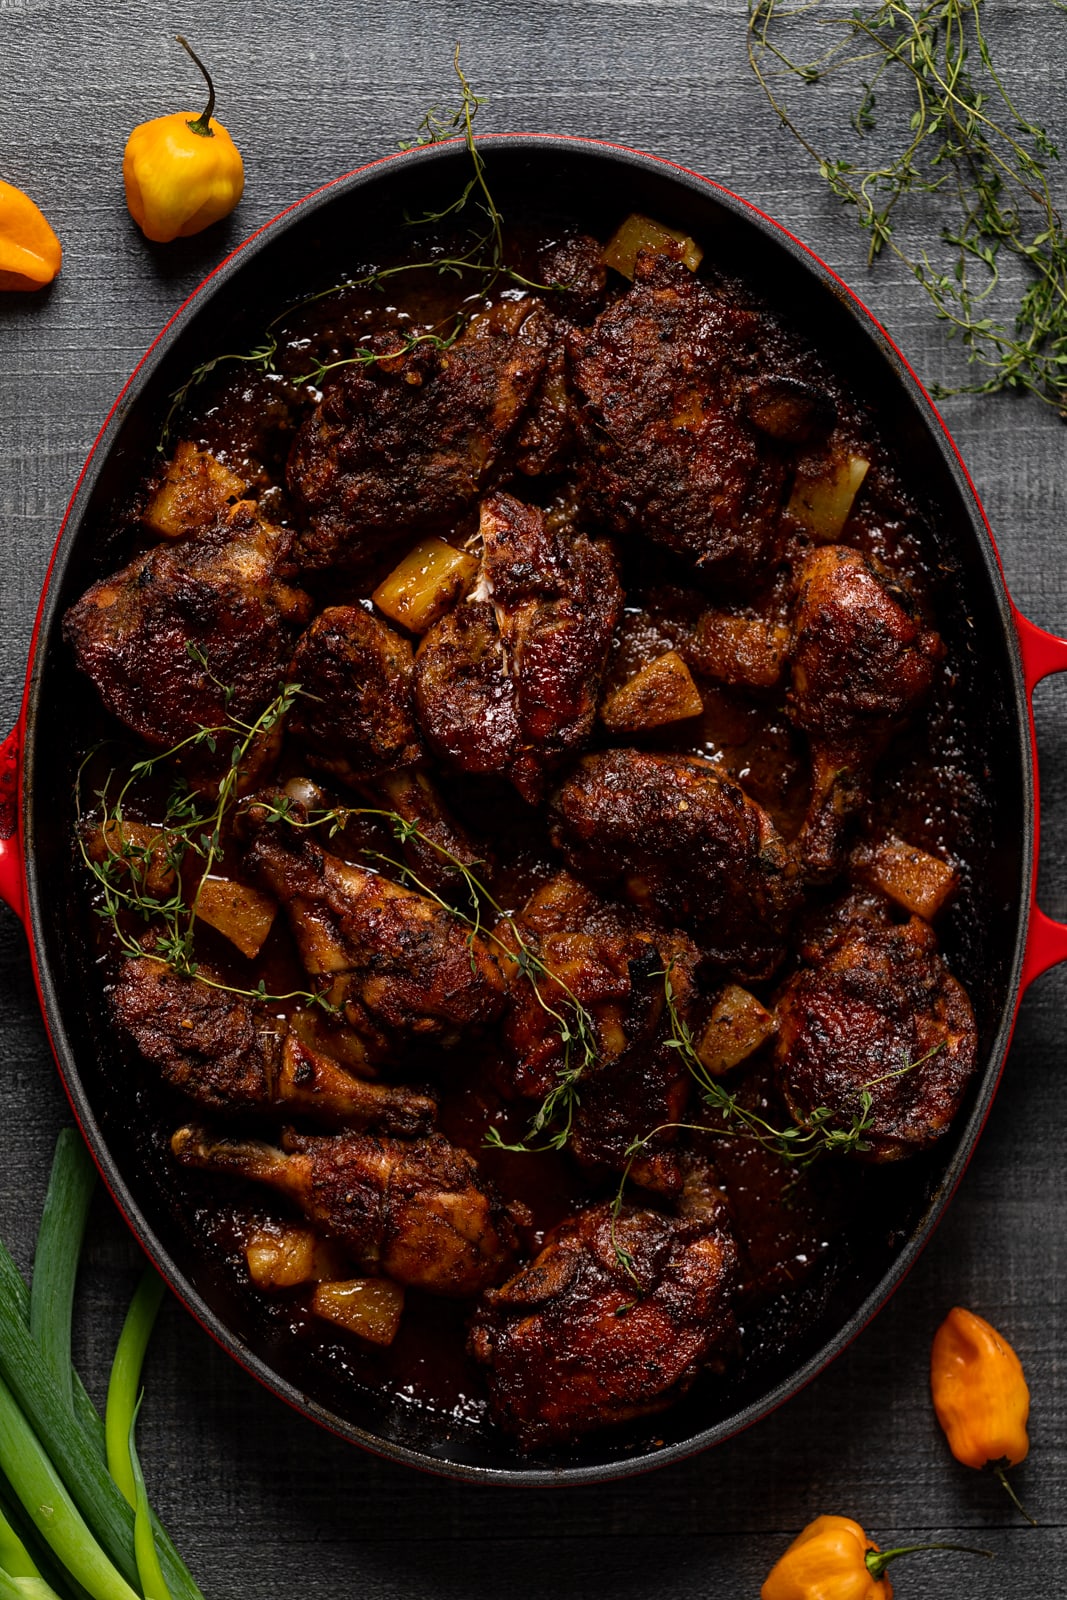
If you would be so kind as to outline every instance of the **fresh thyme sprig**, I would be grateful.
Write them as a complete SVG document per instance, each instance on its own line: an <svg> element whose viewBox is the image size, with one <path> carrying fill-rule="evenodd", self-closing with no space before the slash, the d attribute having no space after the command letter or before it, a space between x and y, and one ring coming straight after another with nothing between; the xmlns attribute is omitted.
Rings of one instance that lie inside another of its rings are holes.
<svg viewBox="0 0 1067 1600"><path fill-rule="evenodd" d="M466 905L450 901L417 874L409 863L375 849L361 848L360 855L389 868L399 879L442 907L467 927L472 956L475 938L494 944L519 977L527 979L537 1002L557 1030L564 1055L555 1082L538 1107L521 1142L506 1143L495 1128L488 1129L485 1143L493 1148L522 1153L562 1149L570 1137L584 1074L596 1063L597 1049L593 1016L561 977L551 970L525 938L518 922L500 903L467 862L423 832L416 823L385 807L339 807L299 811L284 793L266 803L265 820L308 829L325 828L331 838L343 830L354 817L384 820L401 846L415 839L432 849L460 879L466 891ZM483 907L488 907L497 918L496 928L485 925ZM499 927L505 927L515 947L500 936Z"/></svg>
<svg viewBox="0 0 1067 1600"><path fill-rule="evenodd" d="M423 118L413 139L399 141L401 149L419 148L463 136L473 173L457 198L439 211L404 218L407 225L433 225L462 214L474 196L486 226L474 234L466 248L418 261L400 263L345 280L300 299L271 320L260 343L248 352L219 354L200 364L172 394L157 449L165 453L192 393L223 364L234 362L249 364L260 373L285 377L294 387L317 389L328 373L349 366L368 366L403 357L423 344L444 352L451 347L469 321L469 312L460 307L426 330L397 338L388 350L361 349L350 356L315 363L307 372L296 376L280 371L277 361L284 326L293 316L321 300L352 290L382 290L392 278L419 271L460 277L471 275L479 279L482 292L488 295L502 277L520 287L550 292L556 285L535 283L505 262L503 219L488 184L484 160L476 142L475 121L486 98L476 95L460 64L460 46L456 46L452 65L460 86L461 100L456 109L440 111L433 107Z"/></svg>
<svg viewBox="0 0 1067 1600"><path fill-rule="evenodd" d="M811 156L835 197L854 210L869 235L869 263L888 247L915 278L966 350L967 363L981 370L974 382L933 389L939 397L1013 389L1029 391L1067 417L1067 234L1051 194L1046 166L1059 155L1047 132L1018 111L992 58L982 21L982 0L885 0L842 14L820 0L789 6L778 0L748 0L748 51L751 67L783 125ZM906 130L879 158L832 156L815 148L786 106L779 83L793 78L810 87L832 75L849 77L857 96L852 122L859 150L876 129L878 101L907 102ZM950 262L944 271L929 248L909 253L896 236L907 198L935 194L948 209L940 234Z"/></svg>
<svg viewBox="0 0 1067 1600"><path fill-rule="evenodd" d="M199 729L167 750L132 763L114 795L114 771L95 794L91 820L97 820L106 851L99 861L89 851L86 835L91 818L84 805L84 774L98 751L92 751L80 765L75 786L76 837L81 858L99 889L98 915L109 924L120 947L130 955L144 955L144 946L126 925L132 917L153 930L152 953L180 975L245 998L272 1003L298 999L334 1012L332 1003L311 991L297 990L270 995L263 980L253 990L221 981L204 973L195 956L196 921L202 890L224 850L226 824L236 801L243 766L254 745L269 734L287 714L300 690L297 684L285 684L260 715L249 721L229 713L233 692L213 675L204 652L191 642L186 649L210 679L222 687L226 721ZM179 776L172 786L159 824L144 844L125 828L127 803L136 787L161 769L173 769L176 759L199 749L214 755L224 741L232 740L229 759L213 795L206 796ZM183 883L183 870L195 860L196 883L189 895Z"/></svg>
<svg viewBox="0 0 1067 1600"><path fill-rule="evenodd" d="M679 1051L698 1086L705 1109L721 1118L721 1124L667 1122L632 1140L624 1154L625 1163L612 1204L611 1242L619 1263L637 1284L632 1259L616 1241L616 1224L624 1202L625 1189L635 1161L655 1138L668 1131L690 1131L698 1134L751 1140L802 1171L824 1155L867 1151L871 1147L865 1136L873 1125L873 1090L882 1084L916 1069L944 1049L943 1041L914 1060L909 1060L860 1086L856 1108L847 1124L842 1126L831 1107L815 1107L803 1125L792 1123L779 1128L741 1101L723 1082L710 1074L699 1056L689 1027L679 1014L672 984L670 963L663 974L666 1006L672 1032L665 1045Z"/></svg>

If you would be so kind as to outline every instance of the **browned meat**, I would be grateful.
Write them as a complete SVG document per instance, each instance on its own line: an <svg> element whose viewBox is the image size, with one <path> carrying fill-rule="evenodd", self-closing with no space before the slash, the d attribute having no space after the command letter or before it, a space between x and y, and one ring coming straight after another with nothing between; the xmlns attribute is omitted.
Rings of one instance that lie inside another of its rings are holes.
<svg viewBox="0 0 1067 1600"><path fill-rule="evenodd" d="M608 306L591 328L570 333L571 379L577 396L579 438L584 454L580 483L587 508L605 527L621 534L637 531L683 555L709 575L741 584L770 565L780 550L779 518L786 468L770 441L750 424L729 377L730 363L744 361L758 332L757 315L714 293L677 260L643 251L638 255L632 289Z"/></svg>
<svg viewBox="0 0 1067 1600"><path fill-rule="evenodd" d="M542 511L501 493L483 501L480 528L483 547L482 569L475 599L457 608L427 633L416 658L416 702L420 722L433 752L462 771L507 773L525 799L536 804L543 792L546 772L587 740L595 719L599 687L623 596L607 548L547 521Z"/></svg>
<svg viewBox="0 0 1067 1600"><path fill-rule="evenodd" d="M321 404L296 435L288 466L288 486L310 522L301 541L306 566L353 565L402 530L431 529L452 522L495 477L508 457L508 448L539 383L548 352L553 320L540 300L507 300L473 316L451 348L443 352L426 343L395 359L344 368L326 390ZM378 335L369 347L385 355L400 344L399 333Z"/></svg>
<svg viewBox="0 0 1067 1600"><path fill-rule="evenodd" d="M338 606L321 611L298 644L289 675L303 690L290 717L290 729L303 740L313 766L349 784L413 763L422 751L413 711L413 655L409 642L360 606Z"/></svg>
<svg viewBox="0 0 1067 1600"><path fill-rule="evenodd" d="M365 1270L375 1270L398 1282L448 1297L473 1296L503 1277L514 1251L514 1230L499 1198L472 1158L438 1134L410 1142L350 1133L319 1137L288 1133L283 1140L285 1151L257 1141L214 1137L198 1126L180 1128L172 1138L172 1150L181 1163L264 1183L290 1197L313 1223L339 1242Z"/></svg>
<svg viewBox="0 0 1067 1600"><path fill-rule="evenodd" d="M893 576L851 547L830 545L811 552L798 570L791 651L792 679L788 702L793 721L808 734L812 756L812 785L808 814L798 843L807 869L812 877L830 876L841 864L847 822L866 798L872 769L893 735L926 698L945 648L938 634L925 623L912 596Z"/></svg>
<svg viewBox="0 0 1067 1600"><path fill-rule="evenodd" d="M788 851L762 808L708 762L698 758L650 754L636 750L613 750L585 757L554 798L552 840L573 870L605 885L620 882L627 898L668 923L692 931L705 954L749 979L770 974L781 959L786 925L800 898Z"/></svg>
<svg viewBox="0 0 1067 1600"><path fill-rule="evenodd" d="M672 1032L666 1004L665 974L669 968L672 993L681 1021L689 1019L698 951L684 935L654 928L631 909L608 904L565 872L537 891L511 926L507 921L496 929L500 942L520 956L523 950L536 956L546 970L516 976L511 984L504 1027L505 1060L501 1085L507 1093L542 1101L566 1069L582 1060L581 1048L562 1039L561 1017L573 1033L577 1003L589 1014L595 1057L583 1067L569 1147L584 1166L620 1171L627 1166L632 1142L655 1133L629 1170L634 1182L665 1192L675 1192L682 1182L682 1169L673 1148L689 1097L691 1080L681 1053L667 1042Z"/></svg>
<svg viewBox="0 0 1067 1600"><path fill-rule="evenodd" d="M646 1210L624 1208L612 1228L611 1206L599 1204L552 1229L539 1256L499 1289L487 1291L473 1321L470 1350L487 1367L494 1417L528 1449L567 1442L579 1434L661 1410L674 1401L732 1337L736 1252L732 1239L718 1223L701 1217L680 1220ZM630 1259L630 1271L619 1258L620 1252Z"/></svg>
<svg viewBox="0 0 1067 1600"><path fill-rule="evenodd" d="M944 966L932 928L918 917L894 925L883 906L856 898L842 903L826 927L802 946L802 966L785 984L777 999L776 1076L792 1115L803 1126L820 1107L831 1110L834 1126L848 1128L861 1110L864 1090L871 1096L870 1126L864 1135L868 1160L889 1161L922 1151L944 1133L955 1114L975 1064L977 1037L973 1011L964 989Z"/></svg>
<svg viewBox="0 0 1067 1600"><path fill-rule="evenodd" d="M241 501L194 540L157 546L110 578L93 585L67 613L63 627L80 667L91 678L109 711L156 750L175 745L204 727L217 727L232 719L253 720L276 694L284 678L296 636L311 614L311 598L283 580L289 568L290 533L262 523L253 504ZM229 764L230 743L222 753Z"/></svg>
<svg viewBox="0 0 1067 1600"><path fill-rule="evenodd" d="M585 321L602 308L607 276L600 242L588 234L569 234L542 246L538 252L537 271L541 282L554 290L552 305L566 317Z"/></svg>
<svg viewBox="0 0 1067 1600"><path fill-rule="evenodd" d="M456 863L474 869L482 866L484 857L462 825L451 812L440 790L423 771L410 768L385 775L365 791L376 803L393 812L407 825L400 843L400 850L416 882L444 895L457 894L460 898L449 903L467 905L468 893Z"/></svg>
<svg viewBox="0 0 1067 1600"><path fill-rule="evenodd" d="M384 1045L392 1034L455 1038L466 1029L491 1023L503 1008L504 980L490 948L438 903L324 851L313 839L285 824L263 826L253 810L248 824L255 834L247 857L251 870L285 907L303 964L335 1001L343 1001L349 1024Z"/></svg>
<svg viewBox="0 0 1067 1600"><path fill-rule="evenodd" d="M517 470L529 476L539 476L562 471L569 464L575 437L573 396L567 378L565 346L558 344L551 351L529 412L516 438L515 463Z"/></svg>
<svg viewBox="0 0 1067 1600"><path fill-rule="evenodd" d="M336 1060L298 1040L283 1019L229 991L177 974L161 960L145 957L125 960L111 996L115 1016L147 1061L152 1063L165 1081L207 1109L225 1111L283 1109L360 1129L374 1127L390 1134L412 1136L429 1131L437 1114L433 1100L408 1088L365 1081L345 1071Z"/></svg>

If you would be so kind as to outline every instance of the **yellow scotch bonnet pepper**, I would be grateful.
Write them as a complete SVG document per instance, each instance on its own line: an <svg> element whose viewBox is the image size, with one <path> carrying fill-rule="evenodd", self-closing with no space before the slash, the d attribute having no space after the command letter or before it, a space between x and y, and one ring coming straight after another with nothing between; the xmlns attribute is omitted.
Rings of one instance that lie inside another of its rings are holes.
<svg viewBox="0 0 1067 1600"><path fill-rule="evenodd" d="M59 241L44 215L30 197L13 185L0 180L0 291L35 291L49 284L59 272L62 260L62 249Z"/></svg>
<svg viewBox="0 0 1067 1600"><path fill-rule="evenodd" d="M1033 1521L1021 1506L1006 1477L1004 1467L1018 1465L1028 1454L1029 1389L1018 1357L1011 1345L984 1319L965 1308L953 1307L935 1335L931 1353L931 1392L936 1415L956 1459L975 1470L991 1467L1023 1515Z"/></svg>
<svg viewBox="0 0 1067 1600"><path fill-rule="evenodd" d="M953 1544L922 1544L881 1551L857 1522L839 1515L821 1515L806 1527L786 1550L761 1586L761 1600L892 1600L893 1588L885 1573L890 1562L901 1556L922 1551L960 1551L987 1556L991 1553Z"/></svg>
<svg viewBox="0 0 1067 1600"><path fill-rule="evenodd" d="M202 114L176 112L141 123L129 136L122 161L127 208L148 239L163 243L198 233L230 213L240 200L244 185L243 161L229 133L219 122L212 120L216 94L208 71L184 38L177 38L203 74L209 89L208 103Z"/></svg>

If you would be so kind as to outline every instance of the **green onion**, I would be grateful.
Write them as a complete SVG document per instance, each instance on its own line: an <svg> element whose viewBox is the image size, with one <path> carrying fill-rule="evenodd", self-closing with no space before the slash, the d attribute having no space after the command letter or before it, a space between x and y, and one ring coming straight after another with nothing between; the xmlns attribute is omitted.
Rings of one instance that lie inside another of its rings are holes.
<svg viewBox="0 0 1067 1600"><path fill-rule="evenodd" d="M13 1576L0 1569L0 1600L59 1600L54 1590L41 1577L21 1576Z"/></svg>
<svg viewBox="0 0 1067 1600"><path fill-rule="evenodd" d="M0 1467L38 1532L70 1573L95 1600L139 1600L138 1596L108 1559L79 1512L52 1463L5 1383L0 1382Z"/></svg>
<svg viewBox="0 0 1067 1600"><path fill-rule="evenodd" d="M71 1355L71 1326L74 1289L82 1243L97 1175L84 1143L75 1129L67 1128L59 1134L35 1250L29 1310L30 1331L65 1403L73 1411L74 1401Z"/></svg>
<svg viewBox="0 0 1067 1600"><path fill-rule="evenodd" d="M29 1294L13 1260L0 1242L0 1380L7 1384L26 1416L32 1419L37 1435L95 1535L129 1583L137 1582L132 1511L105 1466L103 1445L104 1427L88 1401L93 1421L92 1428L82 1428L57 1394L39 1349L30 1336L27 1321ZM173 1546L157 1526L162 1561L174 1600L204 1600L202 1595ZM80 1386L75 1384L75 1403L81 1413L77 1398Z"/></svg>
<svg viewBox="0 0 1067 1600"><path fill-rule="evenodd" d="M105 1414L105 1430L108 1468L130 1506L137 1507L136 1475L130 1448L131 1431L136 1415L142 1367L147 1346L163 1295L163 1283L150 1267L142 1277L130 1306L114 1356L109 1382Z"/></svg>
<svg viewBox="0 0 1067 1600"><path fill-rule="evenodd" d="M139 1574L145 1600L172 1600L160 1564L158 1552L154 1536L146 1487L135 1444L135 1427L140 1404L138 1399L128 1436L128 1453L135 1482L135 1547Z"/></svg>
<svg viewBox="0 0 1067 1600"><path fill-rule="evenodd" d="M7 1575L13 1578L26 1577L39 1577L40 1574L25 1545L6 1517L0 1511L0 1568Z"/></svg>

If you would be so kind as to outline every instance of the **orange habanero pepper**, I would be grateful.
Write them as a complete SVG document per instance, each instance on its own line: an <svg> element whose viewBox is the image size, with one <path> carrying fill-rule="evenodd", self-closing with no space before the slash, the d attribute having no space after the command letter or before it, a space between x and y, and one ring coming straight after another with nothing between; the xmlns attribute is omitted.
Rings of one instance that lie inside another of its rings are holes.
<svg viewBox="0 0 1067 1600"><path fill-rule="evenodd" d="M924 1544L881 1551L857 1522L844 1517L826 1514L815 1519L796 1538L770 1572L760 1591L761 1600L892 1600L893 1588L884 1571L898 1556L923 1551L953 1550L988 1556L992 1553L952 1544Z"/></svg>
<svg viewBox="0 0 1067 1600"><path fill-rule="evenodd" d="M935 1412L954 1456L963 1464L979 1470L990 1465L1022 1514L1033 1521L1020 1505L1003 1468L1019 1464L1029 1453L1027 1426L1031 1398L1022 1366L1012 1346L984 1319L965 1308L953 1307L935 1335L931 1353L931 1391Z"/></svg>
<svg viewBox="0 0 1067 1600"><path fill-rule="evenodd" d="M156 118L135 127L127 142L122 165L128 210L149 240L167 242L198 233L234 210L243 193L244 173L242 158L225 126L212 119L216 94L208 71L184 38L176 36L205 77L210 97L202 115L178 112Z"/></svg>
<svg viewBox="0 0 1067 1600"><path fill-rule="evenodd" d="M49 284L59 272L62 260L62 249L59 241L40 209L23 191L8 183L0 181L0 290L35 291Z"/></svg>

